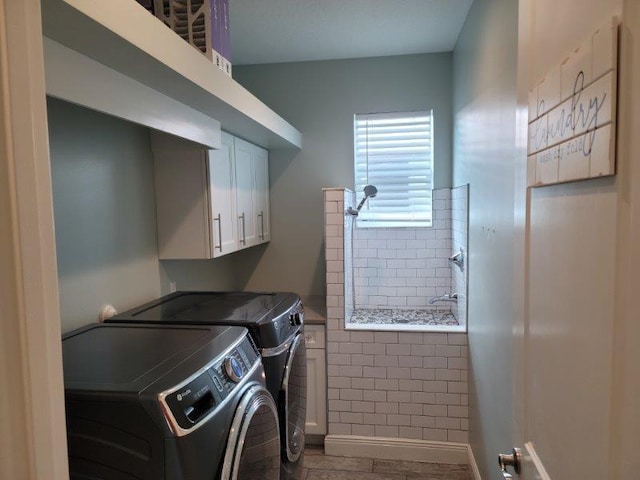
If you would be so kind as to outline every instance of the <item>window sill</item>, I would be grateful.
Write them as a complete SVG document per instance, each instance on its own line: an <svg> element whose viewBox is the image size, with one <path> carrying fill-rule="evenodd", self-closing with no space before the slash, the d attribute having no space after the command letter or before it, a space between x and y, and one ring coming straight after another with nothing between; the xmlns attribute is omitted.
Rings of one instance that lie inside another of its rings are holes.
<svg viewBox="0 0 640 480"><path fill-rule="evenodd" d="M374 221L357 219L355 222L356 229L383 228L433 228L432 222L422 222L418 221L410 222L394 222Z"/></svg>

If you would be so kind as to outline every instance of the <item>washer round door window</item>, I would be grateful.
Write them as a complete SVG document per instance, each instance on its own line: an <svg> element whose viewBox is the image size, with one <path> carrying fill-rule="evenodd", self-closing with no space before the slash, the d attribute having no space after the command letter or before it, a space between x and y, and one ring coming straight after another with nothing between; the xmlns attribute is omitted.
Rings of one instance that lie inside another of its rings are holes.
<svg viewBox="0 0 640 480"><path fill-rule="evenodd" d="M245 394L239 405L233 420L231 431L227 444L220 480L253 480L257 479L272 480L280 480L280 441L277 412L275 404L267 390L259 386L254 386Z"/></svg>
<svg viewBox="0 0 640 480"><path fill-rule="evenodd" d="M298 334L293 341L288 357L282 386L285 396L285 414L286 424L283 429L285 436L287 458L289 462L297 462L304 448L305 441L306 403L307 389L306 366L306 348L303 334Z"/></svg>

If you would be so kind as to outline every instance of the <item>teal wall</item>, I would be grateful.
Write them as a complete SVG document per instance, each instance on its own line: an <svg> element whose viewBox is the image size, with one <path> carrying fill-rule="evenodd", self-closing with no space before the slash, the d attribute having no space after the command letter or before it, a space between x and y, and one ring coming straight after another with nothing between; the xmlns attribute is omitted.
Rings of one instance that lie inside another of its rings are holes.
<svg viewBox="0 0 640 480"><path fill-rule="evenodd" d="M122 311L167 292L171 280L180 289L220 289L292 290L303 295L323 295L325 291L322 214L322 187L353 186L352 121L354 113L400 111L433 108L435 117L435 187L451 187L452 73L452 55L438 54L237 67L234 71L235 78L303 133L303 150L296 155L274 151L270 156L272 239L269 244L210 261L158 261L157 254L153 168L148 129L54 99L48 99L51 156L62 323L64 331L95 321L100 307L108 303Z"/></svg>
<svg viewBox="0 0 640 480"><path fill-rule="evenodd" d="M449 53L342 60L259 65L234 67L234 78L303 133L303 150L293 158L273 151L270 156L272 241L260 258L252 260L258 262L245 287L251 289L293 290L303 295L323 295L325 291L325 277L323 251L323 222L322 187L353 187L353 115L357 113L404 111L433 108L435 120L435 188L451 188L451 143L452 57Z"/></svg>
<svg viewBox="0 0 640 480"><path fill-rule="evenodd" d="M203 261L158 261L155 199L149 129L55 99L48 99L48 116L62 328L66 331L96 321L101 305L110 304L123 311L168 292L168 281L174 281L180 289L225 289L242 288L256 263L252 259L258 252L239 253L219 260Z"/></svg>
<svg viewBox="0 0 640 480"><path fill-rule="evenodd" d="M148 130L138 126L54 99L48 99L48 115L57 253L62 325L63 332L94 321L102 304L112 304L121 310L158 295L160 291L160 279L155 228L155 202L153 190L153 170Z"/></svg>
<svg viewBox="0 0 640 480"><path fill-rule="evenodd" d="M468 320L470 368L470 442L483 479L499 477L496 459L499 452L510 452L512 447L512 333L514 301L514 193L516 153L516 92L518 3L506 0L475 0L454 50L453 60L454 82L454 141L453 180L455 185L470 183L469 224L469 249Z"/></svg>

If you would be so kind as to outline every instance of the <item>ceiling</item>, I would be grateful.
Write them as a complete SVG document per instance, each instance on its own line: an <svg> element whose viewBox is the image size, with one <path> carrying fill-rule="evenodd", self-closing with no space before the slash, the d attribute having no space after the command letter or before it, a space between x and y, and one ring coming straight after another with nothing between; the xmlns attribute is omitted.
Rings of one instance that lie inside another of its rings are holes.
<svg viewBox="0 0 640 480"><path fill-rule="evenodd" d="M452 51L473 0L229 0L233 65L240 65L367 57Z"/></svg>

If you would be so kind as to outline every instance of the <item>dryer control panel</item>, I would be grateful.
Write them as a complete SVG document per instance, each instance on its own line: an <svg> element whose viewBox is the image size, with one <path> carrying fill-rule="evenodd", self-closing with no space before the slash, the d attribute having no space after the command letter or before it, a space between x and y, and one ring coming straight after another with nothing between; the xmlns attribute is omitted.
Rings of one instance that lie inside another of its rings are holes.
<svg viewBox="0 0 640 480"><path fill-rule="evenodd" d="M241 342L224 352L204 368L197 372L188 380L180 385L162 393L158 397L170 427L174 434L178 436L186 435L200 424L208 419L234 390L240 386L247 375L260 361L257 351L249 336L245 336Z"/></svg>

